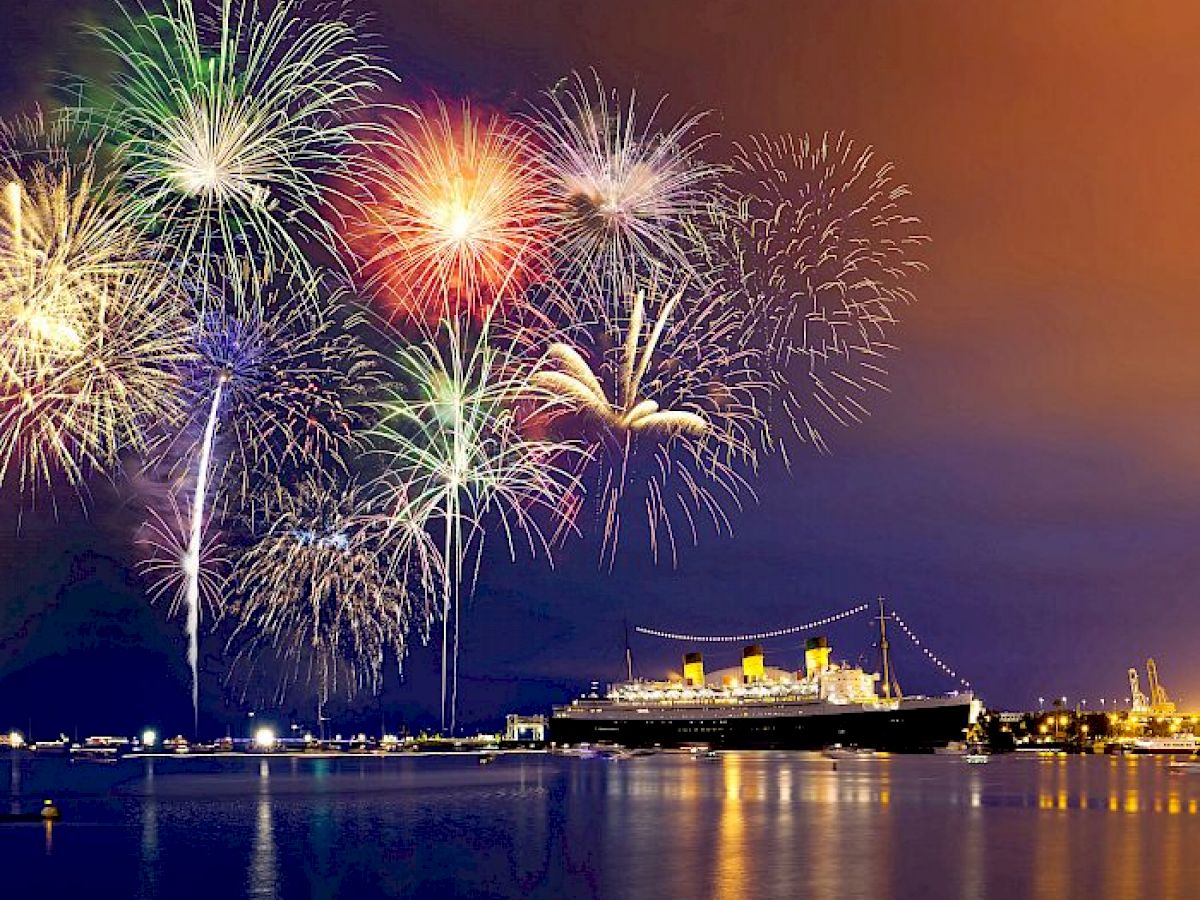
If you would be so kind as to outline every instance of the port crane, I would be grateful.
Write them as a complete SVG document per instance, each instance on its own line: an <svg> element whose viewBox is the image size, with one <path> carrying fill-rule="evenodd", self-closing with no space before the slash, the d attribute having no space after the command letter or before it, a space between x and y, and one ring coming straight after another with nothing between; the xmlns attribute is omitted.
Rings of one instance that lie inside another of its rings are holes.
<svg viewBox="0 0 1200 900"><path fill-rule="evenodd" d="M1136 668L1132 667L1128 669L1128 675L1130 690L1131 706L1134 711L1146 711L1149 707L1149 701L1146 695L1141 691L1140 687L1139 674Z"/></svg>
<svg viewBox="0 0 1200 900"><path fill-rule="evenodd" d="M1135 668L1128 669L1132 712L1147 715L1170 715L1176 713L1176 704L1170 700L1165 688L1159 680L1156 663L1152 657L1146 660L1147 682L1150 693L1149 697L1141 691L1138 673Z"/></svg>
<svg viewBox="0 0 1200 900"><path fill-rule="evenodd" d="M1151 711L1156 714L1171 714L1175 712L1176 708L1175 704L1169 700L1167 693L1158 678L1156 663L1153 658L1148 658L1147 663L1147 669L1148 685L1150 689L1150 697Z"/></svg>

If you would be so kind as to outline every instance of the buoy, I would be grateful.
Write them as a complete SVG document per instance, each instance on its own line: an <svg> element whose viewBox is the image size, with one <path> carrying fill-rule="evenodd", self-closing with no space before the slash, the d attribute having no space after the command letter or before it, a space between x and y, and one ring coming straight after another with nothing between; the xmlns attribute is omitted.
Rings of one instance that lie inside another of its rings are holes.
<svg viewBox="0 0 1200 900"><path fill-rule="evenodd" d="M41 812L41 817L47 820L51 820L60 818L61 814L58 808L54 805L52 800L46 799Z"/></svg>

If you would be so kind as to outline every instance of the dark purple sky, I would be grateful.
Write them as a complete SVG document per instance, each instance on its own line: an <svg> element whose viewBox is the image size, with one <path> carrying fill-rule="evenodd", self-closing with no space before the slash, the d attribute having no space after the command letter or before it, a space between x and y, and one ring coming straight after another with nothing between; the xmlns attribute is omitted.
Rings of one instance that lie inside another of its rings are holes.
<svg viewBox="0 0 1200 900"><path fill-rule="evenodd" d="M734 538L707 538L673 570L632 558L610 575L596 570L594 546L575 544L559 556L556 567L491 559L464 628L464 719L491 718L505 706L548 703L577 681L614 676L620 669L621 620L699 631L757 630L797 623L884 593L929 644L999 706L1031 705L1040 695L1126 696L1125 669L1153 654L1169 691L1200 703L1198 576L1200 572L1200 367L1195 366L1200 263L1195 212L1200 206L1200 9L1186 3L760 2L358 2L374 12L384 48L412 92L431 87L498 100L532 93L573 68L594 66L609 83L672 96L673 111L711 107L723 133L844 130L895 160L933 239L886 397L866 426L833 435L831 457L802 456L791 474L770 468L759 483L761 501L737 517ZM129 515L100 489L88 524L69 516L0 539L0 726L24 723L30 705L49 728L113 716L124 729L152 716L183 726L187 704L179 625L146 608L127 569ZM50 12L18 0L0 0L0 106L10 111L38 97L50 71L91 66L72 23L107 4L54 4ZM432 654L413 659L409 684L389 686L383 706L397 714L426 706L436 690ZM900 677L910 690L952 688L915 654L900 647ZM684 647L642 639L634 647L643 673L665 672ZM833 641L851 659L870 649L866 621L832 630ZM205 703L214 722L226 718L214 661ZM767 649L791 665L797 647L779 641Z"/></svg>

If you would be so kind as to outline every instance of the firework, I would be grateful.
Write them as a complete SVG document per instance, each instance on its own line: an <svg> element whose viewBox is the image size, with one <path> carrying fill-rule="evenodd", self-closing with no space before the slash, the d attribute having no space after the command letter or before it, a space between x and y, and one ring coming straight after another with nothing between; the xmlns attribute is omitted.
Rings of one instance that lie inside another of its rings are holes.
<svg viewBox="0 0 1200 900"><path fill-rule="evenodd" d="M894 180L892 163L877 161L871 147L860 150L846 137L824 135L817 141L807 137L757 138L738 148L730 178L732 202L714 218L718 226L710 239L726 288L750 306L748 338L765 351L763 359L791 434L826 450L825 428L856 423L866 415L869 395L885 388L887 356L892 352L897 310L912 300L905 277L925 268L910 255L927 240L918 231L919 221L902 210L910 189Z"/></svg>
<svg viewBox="0 0 1200 900"><path fill-rule="evenodd" d="M531 381L554 398L551 431L583 442L591 449L585 459L602 537L601 558L613 565L621 535L633 510L643 508L652 555L657 559L664 545L676 559L676 533L683 530L694 544L698 537L697 518L709 518L719 532L731 528L725 505L738 505L750 488L740 470L756 465L755 447L764 424L756 402L762 390L754 352L740 347L738 339L743 325L739 310L720 296L651 281L630 284L618 304L599 299L584 303L570 302L559 327L524 329L525 338L541 341L544 359Z"/></svg>
<svg viewBox="0 0 1200 900"><path fill-rule="evenodd" d="M332 181L353 182L363 129L354 119L365 112L383 74L363 51L355 26L328 13L308 15L302 0L284 0L268 5L252 0L217 0L199 17L191 0L165 0L162 13L146 13L142 7L126 8L123 27L99 29L100 42L117 60L118 72L105 108L91 111L108 130L116 146L116 158L136 212L161 232L166 246L205 281L208 266L219 258L232 268L251 258L265 273L298 273L306 281L314 273L299 245L338 247L332 224Z"/></svg>
<svg viewBox="0 0 1200 900"><path fill-rule="evenodd" d="M204 437L213 429L213 488L223 505L256 514L268 500L255 486L288 470L346 471L346 458L359 443L359 430L368 415L366 396L377 378L376 357L355 334L358 318L342 316L339 307L349 302L341 291L326 292L316 285L298 288L302 295L317 299L297 303L291 294L273 293L250 303L234 300L221 310L210 310L200 317L195 335L198 360L190 369L189 386L195 402L193 423L183 434L195 436L196 444L186 457L193 460L204 450Z"/></svg>
<svg viewBox="0 0 1200 900"><path fill-rule="evenodd" d="M3 314L4 340L0 350L0 370L10 376L49 366L55 360L80 348L82 322L114 279L147 271L145 258L151 247L139 239L133 219L111 198L111 185L95 178L91 145L85 145L74 160L71 149L76 136L63 116L48 121L39 115L0 127L0 186L4 187L0 223L3 256L0 260L0 310Z"/></svg>
<svg viewBox="0 0 1200 900"><path fill-rule="evenodd" d="M143 240L105 182L96 182L89 158L78 166L51 154L45 159L0 160L0 180L4 185L4 207L0 214L0 480L13 475L24 489L34 491L40 483L50 488L59 476L79 489L90 471L112 472L120 465L122 453L146 454L160 433L182 418L181 375L192 354L187 338L185 297L169 270L153 260L153 248Z"/></svg>
<svg viewBox="0 0 1200 900"><path fill-rule="evenodd" d="M164 512L152 507L136 541L147 553L137 564L138 572L149 581L149 596L153 602L166 602L172 615L188 612L188 590L193 572L196 578L198 604L210 618L216 618L222 613L232 556L221 532L206 523L198 550L193 556L191 516L179 503L174 495L168 495L168 505Z"/></svg>
<svg viewBox="0 0 1200 900"><path fill-rule="evenodd" d="M371 507L368 497L354 484L332 485L319 476L308 476L286 494L270 524L238 561L234 581L238 589L233 640L246 642L236 658L250 666L264 649L284 661L287 673L280 683L280 697L292 679L316 684L322 706L339 686L351 693L364 686L377 693L381 685L386 655L391 654L398 662L405 656L409 631L415 627L425 637L434 611L427 601L433 594L425 590L432 573L417 570L394 572L381 545L387 526Z"/></svg>
<svg viewBox="0 0 1200 900"><path fill-rule="evenodd" d="M288 295L256 296L251 303L237 291L224 310L211 309L201 315L194 333L197 355L187 385L193 401L193 420L180 434L195 437L195 445L182 451L174 444L163 457L175 456L175 469L182 478L186 470L192 480L189 542L181 563L185 575L184 598L194 713L198 722L198 665L201 603L200 575L204 528L213 514L210 501L215 496L220 512L231 506L254 517L270 512L270 502L256 486L289 470L344 470L344 454L356 444L356 428L366 411L362 402L374 376L373 356L349 330L355 320L343 322L337 317L340 294L324 295L316 285L302 289L309 302L296 304Z"/></svg>
<svg viewBox="0 0 1200 900"><path fill-rule="evenodd" d="M706 209L720 170L703 162L698 155L708 136L698 133L703 115L691 115L661 129L657 123L665 97L640 119L632 91L627 103L595 78L594 86L577 73L570 80L545 94L546 102L532 117L532 124L541 141L552 176L553 208L550 222L554 235L554 255L564 279L577 286L599 276L599 292L609 294L622 288L631 277L648 272L655 264L677 271L690 271L693 255L686 223Z"/></svg>
<svg viewBox="0 0 1200 900"><path fill-rule="evenodd" d="M479 317L499 298L517 292L544 269L549 187L522 127L495 115L485 118L465 104L454 114L439 100L434 111L413 122L393 122L390 137L376 149L373 201L366 206L362 240L369 249L366 267L373 285L401 311L433 321L465 311Z"/></svg>
<svg viewBox="0 0 1200 900"><path fill-rule="evenodd" d="M410 517L400 531L423 519L426 528L439 534L446 568L442 601L442 728L456 726L458 623L469 555L479 552L487 535L499 531L513 556L520 540L534 553L549 550L546 533L557 531L559 524L543 532L540 515L558 524L565 508L563 501L574 482L567 466L579 449L563 442L525 437L518 421L521 404L539 405L541 393L529 380L529 367L492 328L492 317L487 315L477 329L469 330L462 320L449 321L396 352L397 384L388 389L374 433L376 451L388 471L373 486L385 500L401 491L392 505Z"/></svg>

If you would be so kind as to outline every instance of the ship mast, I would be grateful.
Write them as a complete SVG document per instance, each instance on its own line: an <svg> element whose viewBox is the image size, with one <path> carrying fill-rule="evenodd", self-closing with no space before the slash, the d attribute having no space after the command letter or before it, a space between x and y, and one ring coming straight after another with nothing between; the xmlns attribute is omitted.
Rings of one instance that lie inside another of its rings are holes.
<svg viewBox="0 0 1200 900"><path fill-rule="evenodd" d="M624 634L626 673L626 678L627 682L633 682L633 662L632 651L629 638L629 630L627 617L623 619L624 630Z"/></svg>
<svg viewBox="0 0 1200 900"><path fill-rule="evenodd" d="M882 661L882 686L885 699L892 699L893 693L897 699L902 698L903 695L891 664L889 651L890 647L886 630L886 622L889 617L886 613L884 599L881 595L878 599L879 608L880 646Z"/></svg>

